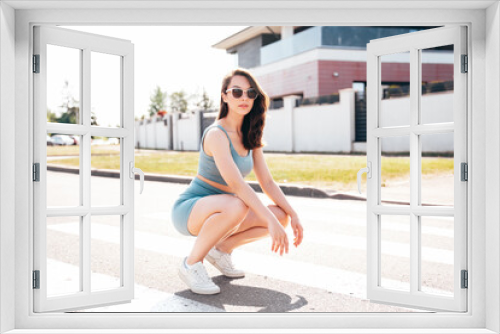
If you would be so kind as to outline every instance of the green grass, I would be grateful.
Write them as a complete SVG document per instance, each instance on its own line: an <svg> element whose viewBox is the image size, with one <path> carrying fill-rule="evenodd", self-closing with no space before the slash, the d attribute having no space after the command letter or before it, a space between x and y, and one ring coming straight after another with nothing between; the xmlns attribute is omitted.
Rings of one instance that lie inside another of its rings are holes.
<svg viewBox="0 0 500 334"><path fill-rule="evenodd" d="M279 154L265 153L265 159L275 181L279 183L293 183L325 188L333 188L339 190L351 190L356 189L357 177L357 172L366 165L366 156L346 155ZM147 151L136 150L135 165L146 173L150 173L189 176L195 176L197 172L199 152ZM382 180L405 178L409 175L409 157L384 157L382 161ZM446 158L424 157L422 161L422 174L432 175L449 174L453 173L453 158ZM107 155L92 156L92 168L109 169L119 169L119 156L114 152ZM79 162L78 158L65 159L50 161L50 163L78 166ZM253 170L245 180L249 181L257 181ZM95 154L102 154L107 151L103 148ZM363 182L366 182L366 174L363 174Z"/></svg>
<svg viewBox="0 0 500 334"><path fill-rule="evenodd" d="M79 155L80 150L80 146L76 145L70 145L66 146L47 146L47 156L70 156ZM119 155L120 151L120 145L94 145L96 146L91 146L91 150L92 154L99 155Z"/></svg>

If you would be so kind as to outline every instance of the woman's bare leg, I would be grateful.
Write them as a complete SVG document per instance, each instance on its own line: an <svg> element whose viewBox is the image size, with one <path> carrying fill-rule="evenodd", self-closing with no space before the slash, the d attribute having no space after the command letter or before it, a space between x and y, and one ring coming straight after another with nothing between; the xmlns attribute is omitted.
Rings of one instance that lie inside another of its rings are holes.
<svg viewBox="0 0 500 334"><path fill-rule="evenodd" d="M197 237L191 253L186 261L190 265L203 260L206 255L209 251L220 239L231 234L245 218L249 210L248 206L240 199L231 195L213 195L205 197L197 201L192 211L188 221L188 230Z"/></svg>
<svg viewBox="0 0 500 334"><path fill-rule="evenodd" d="M269 234L267 227L253 227L245 231L234 234L217 244L215 245L216 249L225 253L231 254L234 249L238 247L261 239L268 236Z"/></svg>
<svg viewBox="0 0 500 334"><path fill-rule="evenodd" d="M250 209L248 214L238 227L234 233L219 241L216 245L216 249L217 249L223 252L231 254L234 249L245 244L256 241L265 237L268 236L268 229L265 223ZM284 227L288 225L289 221L289 217L280 207L273 205L268 205L269 208Z"/></svg>

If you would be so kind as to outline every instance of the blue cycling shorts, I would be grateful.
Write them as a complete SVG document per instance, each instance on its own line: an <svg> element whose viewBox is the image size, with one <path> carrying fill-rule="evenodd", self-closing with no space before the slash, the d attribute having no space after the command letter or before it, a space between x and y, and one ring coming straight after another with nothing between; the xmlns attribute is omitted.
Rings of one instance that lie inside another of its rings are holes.
<svg viewBox="0 0 500 334"><path fill-rule="evenodd" d="M174 204L171 213L171 220L175 228L182 234L188 236L194 236L189 231L187 227L188 218L194 206L198 200L206 196L218 194L227 194L236 195L233 193L229 193L216 188L195 176L188 187L179 197Z"/></svg>

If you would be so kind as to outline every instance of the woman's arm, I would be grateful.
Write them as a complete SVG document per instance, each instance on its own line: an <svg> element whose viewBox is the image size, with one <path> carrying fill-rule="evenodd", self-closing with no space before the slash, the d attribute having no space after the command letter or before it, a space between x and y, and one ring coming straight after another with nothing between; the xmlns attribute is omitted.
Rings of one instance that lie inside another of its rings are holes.
<svg viewBox="0 0 500 334"><path fill-rule="evenodd" d="M258 148L253 151L254 167L254 172L261 187L264 192L275 204L281 208L292 218L298 215L285 198L284 194L281 189L276 183L273 179L265 161L263 152L262 148Z"/></svg>
<svg viewBox="0 0 500 334"><path fill-rule="evenodd" d="M266 164L262 148L258 148L253 151L254 167L254 171L258 181L263 191L274 203L285 211L291 218L291 227L293 230L295 236L294 245L297 247L302 242L303 236L303 228L300 222L298 215L285 198L285 196L281 189L273 179L271 174Z"/></svg>
<svg viewBox="0 0 500 334"><path fill-rule="evenodd" d="M283 227L269 208L262 203L254 191L244 180L238 168L234 162L230 150L229 141L225 134L220 130L216 129L212 129L207 132L204 141L207 149L213 155L216 165L220 172L222 177L227 184L242 201L248 206L266 223L273 241L272 251L278 251L288 253L288 239Z"/></svg>

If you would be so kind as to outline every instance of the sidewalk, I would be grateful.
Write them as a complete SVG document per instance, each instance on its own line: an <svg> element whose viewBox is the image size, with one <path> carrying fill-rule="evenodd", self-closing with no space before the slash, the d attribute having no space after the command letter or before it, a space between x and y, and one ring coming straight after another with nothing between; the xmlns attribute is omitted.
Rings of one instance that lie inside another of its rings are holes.
<svg viewBox="0 0 500 334"><path fill-rule="evenodd" d="M444 176L423 177L422 182L425 192L422 199L423 203L435 203L426 205L452 205L453 201L453 187L449 187L453 182L453 175ZM353 200L366 201L366 185L363 185L365 193L361 195L351 193L326 190L312 187L289 183L285 184L279 183L279 186L285 195L315 198L322 199L329 198L339 200ZM409 201L400 200L402 199L409 198L409 181L407 182L395 182L391 184L387 188L383 188L383 198L382 203L386 204L409 205ZM189 184L194 177L171 175L149 173L145 173L145 181L154 181L184 184ZM80 169L61 165L47 164L47 170L54 171L78 174ZM91 175L107 177L120 178L119 171L102 169L91 169ZM257 181L246 181L256 192L264 193ZM140 176L136 173L135 177L138 181Z"/></svg>

